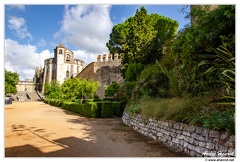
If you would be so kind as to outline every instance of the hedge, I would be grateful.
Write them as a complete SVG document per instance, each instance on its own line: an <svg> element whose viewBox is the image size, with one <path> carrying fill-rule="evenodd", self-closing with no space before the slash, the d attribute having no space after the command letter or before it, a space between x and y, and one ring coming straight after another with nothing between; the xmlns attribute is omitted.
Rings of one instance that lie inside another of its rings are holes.
<svg viewBox="0 0 240 162"><path fill-rule="evenodd" d="M57 99L49 99L45 98L44 101L44 102L53 106L61 107L66 110L70 111L83 115L87 117L96 118L110 118L114 115L121 117L124 110L124 103L121 101L112 101L114 102L108 101L101 101L93 102L90 100L86 100L84 104L79 103L75 102L68 101L64 101Z"/></svg>
<svg viewBox="0 0 240 162"><path fill-rule="evenodd" d="M101 117L104 118L111 118L113 114L113 112L112 103L107 101L103 101L102 104Z"/></svg>

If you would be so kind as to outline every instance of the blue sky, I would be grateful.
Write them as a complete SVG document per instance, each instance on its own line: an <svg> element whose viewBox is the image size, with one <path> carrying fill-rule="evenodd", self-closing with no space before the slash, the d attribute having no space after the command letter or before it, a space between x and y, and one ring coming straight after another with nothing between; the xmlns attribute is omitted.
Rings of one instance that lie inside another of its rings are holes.
<svg viewBox="0 0 240 162"><path fill-rule="evenodd" d="M107 53L109 53L106 44L109 39L109 35L113 26L123 22L128 18L135 15L136 10L143 6L146 8L149 14L153 13L157 13L173 19L179 22L179 29L184 28L185 25L189 23L189 20L185 19L184 14L179 12L184 5L166 5L160 4L148 5L86 5L82 4L78 5L48 5L50 4L42 5L33 4L35 5L5 5L4 9L5 13L4 17L5 31L5 67L7 70L17 72L20 76L20 80L33 79L34 71L36 66L43 66L44 60L53 56L53 49L61 42L66 47L75 53L75 58L85 61L86 65L91 62L96 61L97 55Z"/></svg>

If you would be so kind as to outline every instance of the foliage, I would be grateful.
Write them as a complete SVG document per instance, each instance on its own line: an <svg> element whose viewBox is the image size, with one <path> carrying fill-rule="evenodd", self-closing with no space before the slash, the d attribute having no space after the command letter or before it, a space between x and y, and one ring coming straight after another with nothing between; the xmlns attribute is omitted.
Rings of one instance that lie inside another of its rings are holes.
<svg viewBox="0 0 240 162"><path fill-rule="evenodd" d="M131 99L132 93L132 92L136 84L136 82L125 82L123 86L120 87L119 92L116 96L117 99L125 102L130 102L132 98Z"/></svg>
<svg viewBox="0 0 240 162"><path fill-rule="evenodd" d="M81 94L80 88L83 88L80 85L81 83L79 79L77 78L70 78L64 82L61 87L63 94L63 98L66 99L71 100L75 98L81 98L82 96L82 92Z"/></svg>
<svg viewBox="0 0 240 162"><path fill-rule="evenodd" d="M228 133L233 134L235 133L235 110L231 108L229 109L224 110L226 111L219 111L215 110L211 111L208 113L198 113L195 117L191 122L191 124L197 124L202 126L205 128L213 129L218 130L226 130Z"/></svg>
<svg viewBox="0 0 240 162"><path fill-rule="evenodd" d="M92 80L92 79L88 81L84 78L83 79L73 78L74 79L70 78L62 84L61 89L62 87L63 97L64 99L68 99L73 100L77 98L78 99L83 99L83 97L88 98L93 98L93 97L97 90L99 86L99 83Z"/></svg>
<svg viewBox="0 0 240 162"><path fill-rule="evenodd" d="M125 75L125 81L131 82L136 81L139 76L144 68L143 64L141 63L132 63L128 65Z"/></svg>
<svg viewBox="0 0 240 162"><path fill-rule="evenodd" d="M119 83L115 82L113 82L113 83L106 87L105 90L105 97L109 98L107 97L113 97L118 93L121 86Z"/></svg>
<svg viewBox="0 0 240 162"><path fill-rule="evenodd" d="M141 106L139 102L138 101L136 102L132 102L127 104L125 108L125 111L131 113L141 113Z"/></svg>
<svg viewBox="0 0 240 162"><path fill-rule="evenodd" d="M17 92L17 88L16 86L19 80L19 76L18 74L14 72L8 71L5 69L5 96L11 94L16 94Z"/></svg>
<svg viewBox="0 0 240 162"><path fill-rule="evenodd" d="M140 98L144 96L159 97L168 97L169 83L167 76L165 75L157 65L158 64L153 64L155 65L150 65L145 68L141 73L138 80L137 80L135 88L132 94L134 97L135 98Z"/></svg>
<svg viewBox="0 0 240 162"><path fill-rule="evenodd" d="M51 81L53 82L46 82L44 86L44 95L48 98L60 99L62 96L61 88L60 84L56 81Z"/></svg>
<svg viewBox="0 0 240 162"><path fill-rule="evenodd" d="M112 103L108 101L104 101L102 102L101 113L101 117L104 118L111 118L113 114L113 110Z"/></svg>
<svg viewBox="0 0 240 162"><path fill-rule="evenodd" d="M222 94L222 97L216 100L211 101L211 102L221 104L226 104L235 105L235 56L234 52L230 52L225 46L220 46L219 48L213 49L215 53L211 54L199 55L207 60L200 62L198 66L205 66L203 74L211 75L215 76L223 83L224 87L224 93L226 94Z"/></svg>
<svg viewBox="0 0 240 162"><path fill-rule="evenodd" d="M110 52L117 52L124 53L122 56L122 63L123 65L122 72L124 78L125 72L127 68L130 63L137 63L141 62L144 65L155 63L155 61L161 59L164 46L165 42L174 38L178 27L178 22L169 18L155 14L147 14L147 10L143 7L139 11L137 8L135 16L128 18L124 23L114 26L111 34L110 35L110 39L107 45Z"/></svg>

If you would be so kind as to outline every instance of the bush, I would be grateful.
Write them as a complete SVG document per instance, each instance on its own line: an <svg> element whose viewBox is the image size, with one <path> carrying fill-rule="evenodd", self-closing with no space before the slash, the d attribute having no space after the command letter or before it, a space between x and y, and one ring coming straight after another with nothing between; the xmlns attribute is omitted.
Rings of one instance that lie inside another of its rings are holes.
<svg viewBox="0 0 240 162"><path fill-rule="evenodd" d="M95 100L93 99L83 99L82 103L94 102L93 101Z"/></svg>
<svg viewBox="0 0 240 162"><path fill-rule="evenodd" d="M104 118L111 118L113 114L113 112L112 103L110 102L104 101L102 102L101 117Z"/></svg>
<svg viewBox="0 0 240 162"><path fill-rule="evenodd" d="M235 134L235 110L231 108L224 111L222 111L214 110L208 113L199 113L199 114L195 116L194 121L193 119L192 124L197 124L202 126L205 128L219 130L225 130L230 134Z"/></svg>
<svg viewBox="0 0 240 162"><path fill-rule="evenodd" d="M129 64L125 73L125 81L130 81L128 82L136 81L141 72L144 68L143 64L141 63L132 63L130 64Z"/></svg>
<svg viewBox="0 0 240 162"><path fill-rule="evenodd" d="M131 100L132 92L136 84L136 82L125 82L123 86L121 88L120 86L119 92L120 93L118 93L116 98L119 100L126 102L130 101Z"/></svg>
<svg viewBox="0 0 240 162"><path fill-rule="evenodd" d="M112 103L113 111L113 115L116 115L117 117L121 117L123 113L124 109L124 106L122 101L113 101Z"/></svg>
<svg viewBox="0 0 240 162"><path fill-rule="evenodd" d="M136 99L144 97L142 96L161 97L168 97L169 95L169 82L168 78L161 70L157 64L155 64L153 65L147 66L142 72L140 75L139 79L138 79L134 90L133 91L133 97Z"/></svg>
<svg viewBox="0 0 240 162"><path fill-rule="evenodd" d="M101 117L100 116L100 111L101 113L100 109L101 110L99 106L98 108L98 104L95 102L87 102L84 107L84 116L95 118Z"/></svg>
<svg viewBox="0 0 240 162"><path fill-rule="evenodd" d="M105 90L105 97L109 98L107 97L114 97L118 92L119 94L119 90L121 86L119 83L115 82L113 82L113 83L106 87Z"/></svg>

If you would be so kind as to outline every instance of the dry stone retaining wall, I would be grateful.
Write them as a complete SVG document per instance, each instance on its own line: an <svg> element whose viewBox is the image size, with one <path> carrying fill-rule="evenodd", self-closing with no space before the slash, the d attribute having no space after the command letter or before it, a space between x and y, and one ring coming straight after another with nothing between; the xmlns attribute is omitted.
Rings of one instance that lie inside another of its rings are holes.
<svg viewBox="0 0 240 162"><path fill-rule="evenodd" d="M202 156L207 157L235 157L235 136L229 134L225 132L221 132L213 130L204 129L200 127L192 126L185 124L177 122L171 121L164 121L156 120L151 118L149 119L145 119L139 114L131 115L125 112L124 111L122 118L124 123L140 133L148 137L158 141L162 143L171 149L177 152L181 152L189 155L194 157L198 157Z"/></svg>

